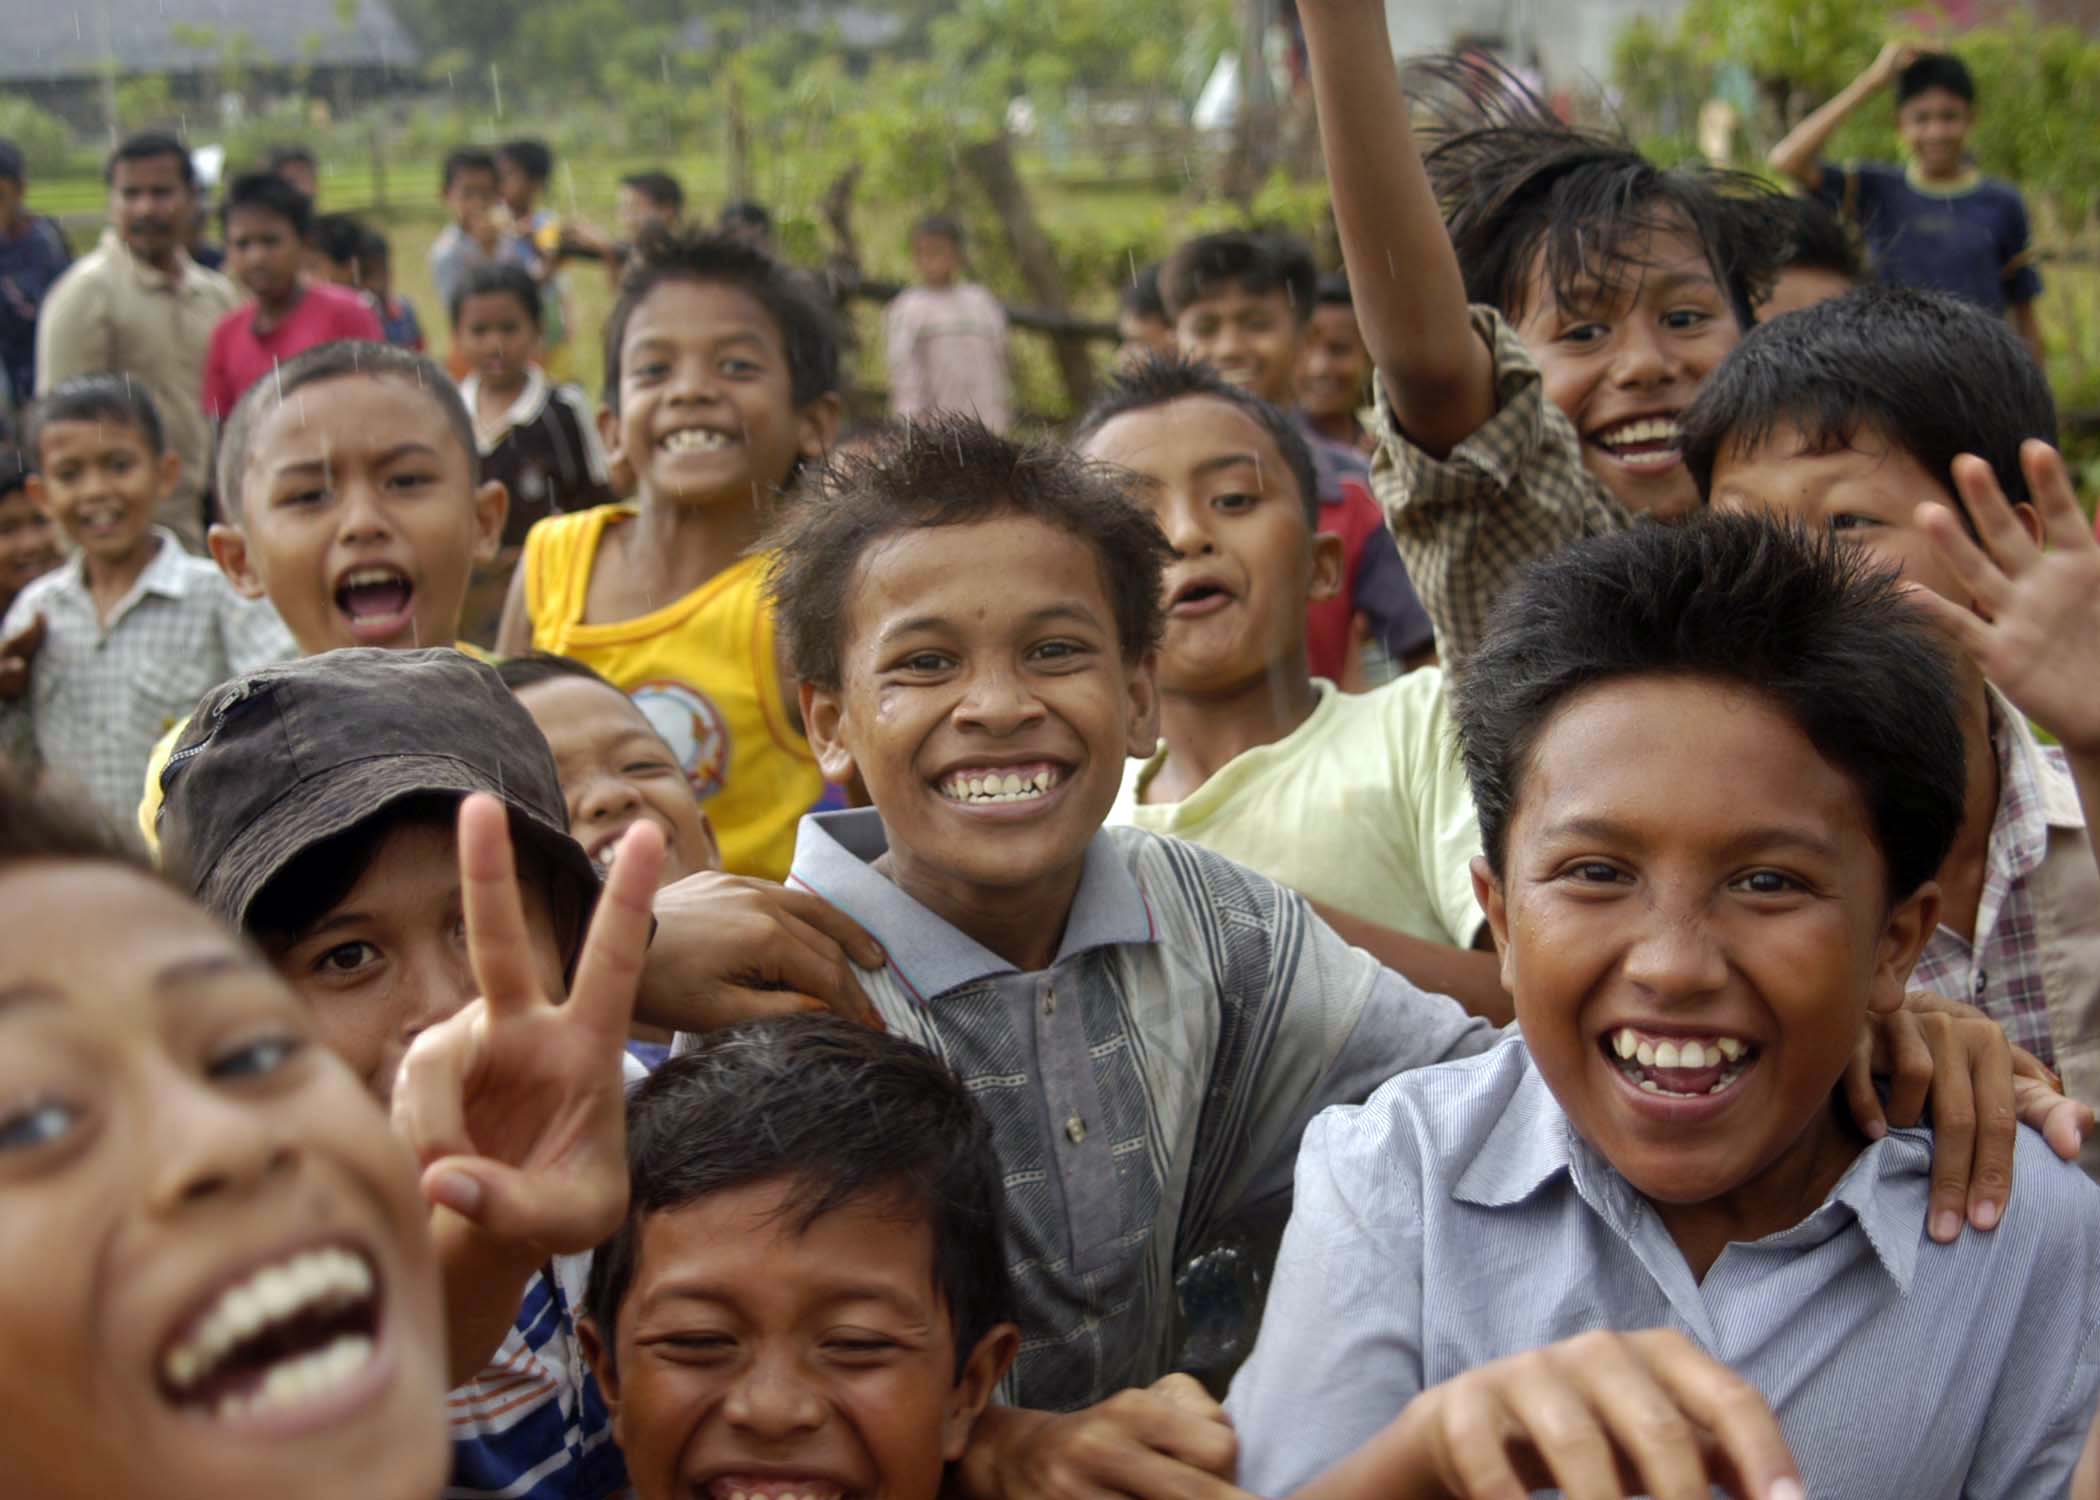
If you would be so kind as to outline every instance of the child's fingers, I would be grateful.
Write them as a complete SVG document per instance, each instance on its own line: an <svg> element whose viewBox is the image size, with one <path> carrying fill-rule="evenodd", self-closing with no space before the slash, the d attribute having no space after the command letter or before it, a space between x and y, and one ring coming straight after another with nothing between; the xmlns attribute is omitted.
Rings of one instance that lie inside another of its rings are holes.
<svg viewBox="0 0 2100 1500"><path fill-rule="evenodd" d="M1990 627L1975 611L1947 599L1922 586L1910 586L1905 593L1907 601L1951 639L1959 649L1973 658L1983 659L1992 640ZM1999 574L2000 586L2004 581Z"/></svg>
<svg viewBox="0 0 2100 1500"><path fill-rule="evenodd" d="M1863 1033L1845 1073L1842 1084L1845 1099L1855 1124L1869 1140L1878 1140L1887 1134L1887 1121L1880 1098L1873 1081L1873 1047L1871 1038Z"/></svg>
<svg viewBox="0 0 2100 1500"><path fill-rule="evenodd" d="M627 1209L628 1183L625 1171L600 1171L586 1180L570 1177L551 1182L532 1172L481 1156L463 1154L434 1161L425 1170L422 1181L426 1199L449 1209L496 1238L513 1244L530 1245L552 1254L580 1254L596 1248L619 1227Z"/></svg>
<svg viewBox="0 0 2100 1500"><path fill-rule="evenodd" d="M1674 1332L1648 1332L1631 1336L1649 1372L1680 1411L1707 1434L1735 1471L1743 1495L1754 1500L1806 1500L1798 1468L1769 1404L1754 1386Z"/></svg>
<svg viewBox="0 0 2100 1500"><path fill-rule="evenodd" d="M630 1028L636 994L647 957L652 926L652 905L665 857L664 834L653 823L636 822L621 839L585 939L566 1011L576 1022L594 1027L618 1046Z"/></svg>
<svg viewBox="0 0 2100 1500"><path fill-rule="evenodd" d="M2042 553L2014 512L1989 463L1973 455L1963 455L1954 461L1952 474L1970 520L1989 555L2003 573L2016 576L2038 561Z"/></svg>
<svg viewBox="0 0 2100 1500"><path fill-rule="evenodd" d="M518 886L506 810L493 796L475 792L462 801L458 822L458 845L467 948L471 971L492 1016L513 1014L537 1002L547 1003L529 957L532 950Z"/></svg>
<svg viewBox="0 0 2100 1500"><path fill-rule="evenodd" d="M1974 1167L1977 1130L1974 1091L1967 1062L1957 1066L1944 1066L1935 1072L1932 1084L1932 1116L1933 1146L1928 1233L1938 1243L1950 1243L1957 1239L1968 1214L1969 1186ZM1945 1057L1935 1061L1944 1065Z"/></svg>
<svg viewBox="0 0 2100 1500"><path fill-rule="evenodd" d="M1618 1453L1587 1397L1589 1393L1554 1375L1543 1360L1516 1362L1499 1383L1509 1429L1494 1446L1505 1455L1512 1440L1529 1459L1526 1488L1554 1487L1570 1500L1616 1500L1623 1494ZM1679 1495L1657 1489L1658 1500L1680 1500Z"/></svg>
<svg viewBox="0 0 2100 1500"><path fill-rule="evenodd" d="M864 968L881 968L886 962L886 955L879 942L857 922L829 902L809 893L782 888L781 903L784 914L800 918L835 943Z"/></svg>
<svg viewBox="0 0 2100 1500"><path fill-rule="evenodd" d="M396 1135L411 1147L421 1165L446 1156L472 1154L475 1149L464 1119L465 1079L474 1059L480 1010L474 1005L417 1036L397 1069L389 1104L390 1122Z"/></svg>
<svg viewBox="0 0 2100 1500"><path fill-rule="evenodd" d="M2100 538L2096 538L2079 502L2066 465L2057 449L2042 440L2030 439L2022 445L2021 462L2032 498L2042 523L2045 544L2052 550L2100 550Z"/></svg>
<svg viewBox="0 0 2100 1500"><path fill-rule="evenodd" d="M1919 505L1914 515L1915 523L1928 535L1939 555L1987 615L1995 616L2012 592L2012 585L2008 573L2023 565L2008 563L2003 554L1987 554L1976 545L1948 507L1935 501Z"/></svg>

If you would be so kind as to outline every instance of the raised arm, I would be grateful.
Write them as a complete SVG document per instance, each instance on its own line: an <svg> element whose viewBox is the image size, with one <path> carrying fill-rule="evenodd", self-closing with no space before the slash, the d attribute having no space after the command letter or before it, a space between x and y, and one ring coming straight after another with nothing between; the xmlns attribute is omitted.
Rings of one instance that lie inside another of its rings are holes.
<svg viewBox="0 0 2100 1500"><path fill-rule="evenodd" d="M1918 56L1917 48L1908 43L1893 41L1885 46L1872 64L1848 86L1801 122L1767 154L1768 166L1813 192L1819 185L1823 148L1842 123L1873 95L1890 85Z"/></svg>
<svg viewBox="0 0 2100 1500"><path fill-rule="evenodd" d="M1441 458L1485 424L1496 412L1492 357L1472 326L1463 279L1411 128L1408 106L1394 63L1382 0L1301 0L1300 9L1334 206L1358 319L1395 417L1412 441Z"/></svg>

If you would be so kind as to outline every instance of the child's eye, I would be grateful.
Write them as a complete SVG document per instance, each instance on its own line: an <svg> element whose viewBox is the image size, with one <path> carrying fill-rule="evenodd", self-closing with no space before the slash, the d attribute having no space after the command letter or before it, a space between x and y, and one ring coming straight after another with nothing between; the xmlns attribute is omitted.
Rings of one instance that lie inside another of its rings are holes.
<svg viewBox="0 0 2100 1500"><path fill-rule="evenodd" d="M1833 532L1862 530L1881 526L1883 523L1876 518L1855 513L1839 513L1830 517L1829 526Z"/></svg>
<svg viewBox="0 0 2100 1500"><path fill-rule="evenodd" d="M299 507L324 503L330 496L331 492L322 486L285 493L277 503L284 507Z"/></svg>
<svg viewBox="0 0 2100 1500"><path fill-rule="evenodd" d="M1664 319L1665 326L1674 330L1685 331L1700 327L1711 321L1711 314L1701 309L1680 309L1667 314Z"/></svg>
<svg viewBox="0 0 2100 1500"><path fill-rule="evenodd" d="M1577 345L1592 345L1609 336L1609 330L1604 324L1589 323L1572 327L1563 331L1560 336L1560 342Z"/></svg>
<svg viewBox="0 0 2100 1500"><path fill-rule="evenodd" d="M721 368L723 373L739 378L749 378L763 373L761 366L752 360L732 358L722 361Z"/></svg>
<svg viewBox="0 0 2100 1500"><path fill-rule="evenodd" d="M668 366L664 361L653 360L631 367L630 376L637 380L652 380L664 378L668 371Z"/></svg>
<svg viewBox="0 0 2100 1500"><path fill-rule="evenodd" d="M898 663L899 668L908 672L925 673L936 673L943 670L950 665L949 659L941 654L929 651L916 653L904 659Z"/></svg>
<svg viewBox="0 0 2100 1500"><path fill-rule="evenodd" d="M1564 870L1564 877L1580 884L1602 885L1616 883L1624 878L1623 873L1616 867L1604 861L1582 861Z"/></svg>
<svg viewBox="0 0 2100 1500"><path fill-rule="evenodd" d="M48 1145L62 1138L78 1122L78 1112L71 1106L57 1101L41 1100L0 1117L0 1152L31 1150Z"/></svg>
<svg viewBox="0 0 2100 1500"><path fill-rule="evenodd" d="M379 961L380 953L373 944L361 940L336 945L316 958L313 968L316 973L331 976L346 976L356 974Z"/></svg>
<svg viewBox="0 0 2100 1500"><path fill-rule="evenodd" d="M1215 497L1212 502L1214 508L1227 513L1241 513L1255 508L1260 502L1259 497L1249 493L1236 492Z"/></svg>
<svg viewBox="0 0 2100 1500"><path fill-rule="evenodd" d="M121 475L130 471L133 466L133 461L130 455L120 453L111 455L107 461L106 466L113 474Z"/></svg>
<svg viewBox="0 0 2100 1500"><path fill-rule="evenodd" d="M1038 659L1056 662L1068 662L1086 655L1086 648L1072 641L1058 640L1043 643L1036 647L1033 653Z"/></svg>
<svg viewBox="0 0 2100 1500"><path fill-rule="evenodd" d="M722 1359L734 1351L734 1340L726 1335L716 1334L674 1334L648 1339L648 1345L674 1359L686 1362L696 1362Z"/></svg>
<svg viewBox="0 0 2100 1500"><path fill-rule="evenodd" d="M1804 889L1801 882L1780 872L1771 870L1751 871L1737 880L1736 885L1751 894L1763 896L1787 895Z"/></svg>
<svg viewBox="0 0 2100 1500"><path fill-rule="evenodd" d="M899 1347L895 1341L875 1335L854 1334L834 1336L825 1342L827 1352L838 1358L863 1361L877 1359L894 1351Z"/></svg>
<svg viewBox="0 0 2100 1500"><path fill-rule="evenodd" d="M277 1071L301 1051L305 1045L302 1039L290 1036L271 1036L258 1039L235 1048L213 1061L209 1070L210 1076L216 1079L259 1077Z"/></svg>

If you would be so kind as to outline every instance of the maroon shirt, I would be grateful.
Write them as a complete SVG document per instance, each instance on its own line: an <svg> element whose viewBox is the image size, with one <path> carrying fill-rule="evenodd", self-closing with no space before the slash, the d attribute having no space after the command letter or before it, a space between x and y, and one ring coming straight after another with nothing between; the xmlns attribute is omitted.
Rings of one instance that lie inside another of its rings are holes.
<svg viewBox="0 0 2100 1500"><path fill-rule="evenodd" d="M326 283L307 282L302 295L282 321L265 334L258 334L254 326L259 307L251 302L226 315L215 328L209 346L203 379L203 404L206 416L216 422L224 420L248 388L291 357L323 343L348 339L384 342L381 325L367 302L355 292Z"/></svg>

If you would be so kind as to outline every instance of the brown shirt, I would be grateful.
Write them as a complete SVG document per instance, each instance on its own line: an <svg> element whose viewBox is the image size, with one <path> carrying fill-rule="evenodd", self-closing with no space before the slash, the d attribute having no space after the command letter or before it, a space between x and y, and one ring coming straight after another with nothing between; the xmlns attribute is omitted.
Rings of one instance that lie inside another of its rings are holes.
<svg viewBox="0 0 2100 1500"><path fill-rule="evenodd" d="M212 431L202 408L203 371L213 328L241 299L231 281L179 254L174 273L161 273L134 258L109 228L94 251L81 259L54 286L42 308L37 334L37 389L44 393L70 377L103 371L129 375L143 384L157 407L170 448L180 456L183 474L157 518L193 551L203 552L202 496L208 484Z"/></svg>

